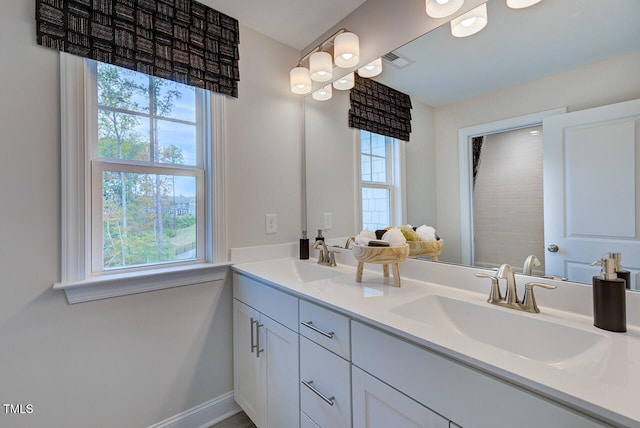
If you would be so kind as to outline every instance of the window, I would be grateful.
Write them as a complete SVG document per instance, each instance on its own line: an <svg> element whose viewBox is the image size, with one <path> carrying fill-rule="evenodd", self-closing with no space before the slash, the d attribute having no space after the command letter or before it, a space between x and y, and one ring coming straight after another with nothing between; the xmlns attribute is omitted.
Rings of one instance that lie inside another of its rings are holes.
<svg viewBox="0 0 640 428"><path fill-rule="evenodd" d="M211 274L226 263L215 265L216 255L224 253L224 236L213 232L222 230L222 199L213 185L222 179L221 156L215 156L221 149L223 97L206 91L111 65L62 54L63 150L63 252L62 281L53 287L65 289L70 302L130 293L215 279ZM109 285L98 291L96 285Z"/></svg>
<svg viewBox="0 0 640 428"><path fill-rule="evenodd" d="M361 130L359 131L360 139L360 160L361 211L362 227L373 231L402 223L401 172L401 143L396 139Z"/></svg>

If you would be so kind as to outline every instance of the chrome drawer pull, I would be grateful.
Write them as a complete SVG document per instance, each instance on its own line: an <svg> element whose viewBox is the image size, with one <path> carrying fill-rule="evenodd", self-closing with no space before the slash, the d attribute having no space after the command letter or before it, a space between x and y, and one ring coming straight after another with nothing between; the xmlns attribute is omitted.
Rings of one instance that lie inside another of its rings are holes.
<svg viewBox="0 0 640 428"><path fill-rule="evenodd" d="M313 383L313 379L308 381L302 380L302 383L313 392L329 405L332 406L334 405L335 397L333 396L329 398L323 394L317 389L316 388Z"/></svg>
<svg viewBox="0 0 640 428"><path fill-rule="evenodd" d="M314 326L312 321L308 321L310 322L301 322L302 325L326 337L332 339L334 338L335 334L334 332L326 332Z"/></svg>
<svg viewBox="0 0 640 428"><path fill-rule="evenodd" d="M251 346L251 354L257 346L255 345L254 330L254 323L258 323L259 322L252 317L251 318L250 328Z"/></svg>
<svg viewBox="0 0 640 428"><path fill-rule="evenodd" d="M256 357L259 358L261 352L264 352L264 349L260 349L260 333L259 329L265 325L263 324L258 321L256 321Z"/></svg>

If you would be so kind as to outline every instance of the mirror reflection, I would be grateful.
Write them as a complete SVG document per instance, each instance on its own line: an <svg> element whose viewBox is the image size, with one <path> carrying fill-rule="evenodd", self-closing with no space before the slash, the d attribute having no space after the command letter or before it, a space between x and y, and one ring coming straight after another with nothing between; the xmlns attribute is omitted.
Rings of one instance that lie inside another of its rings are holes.
<svg viewBox="0 0 640 428"><path fill-rule="evenodd" d="M382 74L374 79L410 95L413 101L411 142L401 143L398 151L402 172L398 180L402 183L393 198L401 213L395 224L432 225L446 242L439 259L447 262L479 265L489 267L508 262L521 268L527 255L535 254L542 264L533 273L549 273L589 283L593 270L583 263L572 265L565 261L562 270L549 271L548 267L563 251L565 243L559 243L560 251L551 254L547 249L552 242L544 242L548 226L537 213L538 226L515 226L497 233L479 219L471 220L485 203L466 194L460 178L471 175L472 162L463 165L466 150L470 150L472 137L485 136L490 139L500 131L523 128L521 124L509 125L509 120L561 108L571 113L640 98L640 28L633 20L640 15L640 3L628 0L603 3L595 0L571 0L560 2L543 1L534 7L516 11L507 8L502 1L488 1L489 24L484 30L468 38L452 38L449 26L445 25L393 51L407 65L399 67L385 59ZM360 171L359 134L347 126L348 93L334 90L334 97L329 103L305 100L305 124L307 183L307 226L310 231L323 228L324 213L331 213L332 228L324 231L327 238L350 236L360 230L361 190L358 183ZM576 211L569 214L581 236L591 234L602 222L587 218L589 205L577 203ZM531 211L520 205L532 217L545 206L546 190L523 188L516 192L529 198ZM624 267L636 274L640 263L635 247L622 249ZM514 231L537 230L537 241L524 245L526 240ZM481 129L464 144L459 142L460 130L474 128ZM486 246L507 250L514 260L505 259L505 254L488 255ZM591 248L594 259L602 256L600 250L620 251L605 245ZM638 240L625 231L612 233L627 243ZM482 161L491 173L508 169L505 165L491 167L488 158ZM504 129L498 129L482 125L507 122ZM526 126L542 126L542 119L537 117ZM597 199L599 194L583 194L583 200ZM471 225L472 235L466 239L465 222ZM543 197L543 207L533 195ZM561 182L546 184L561 188Z"/></svg>

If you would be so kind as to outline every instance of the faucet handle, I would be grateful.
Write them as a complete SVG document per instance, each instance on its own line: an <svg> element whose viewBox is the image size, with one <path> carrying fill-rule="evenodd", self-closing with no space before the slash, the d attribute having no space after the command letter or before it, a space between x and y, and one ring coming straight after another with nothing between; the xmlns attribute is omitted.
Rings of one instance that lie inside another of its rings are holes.
<svg viewBox="0 0 640 428"><path fill-rule="evenodd" d="M537 286L542 288L549 289L555 289L558 287L548 284L535 282L525 283L525 292L522 304L523 309L528 312L539 313L540 311L537 305L533 291L533 287Z"/></svg>
<svg viewBox="0 0 640 428"><path fill-rule="evenodd" d="M489 298L486 300L490 303L494 304L504 300L503 299L500 288L498 278L494 276L482 273L475 273L474 275L479 278L486 278L490 279L492 283Z"/></svg>

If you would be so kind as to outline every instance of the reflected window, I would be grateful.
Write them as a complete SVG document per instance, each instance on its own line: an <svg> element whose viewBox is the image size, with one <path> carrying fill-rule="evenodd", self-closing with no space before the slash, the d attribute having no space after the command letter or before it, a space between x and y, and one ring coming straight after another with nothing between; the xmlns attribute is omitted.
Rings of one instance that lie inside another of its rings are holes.
<svg viewBox="0 0 640 428"><path fill-rule="evenodd" d="M400 210L395 206L399 191L398 166L400 157L398 153L399 141L393 138L387 137L367 131L360 130L360 164L361 212L362 228L374 231L395 224L399 224Z"/></svg>

